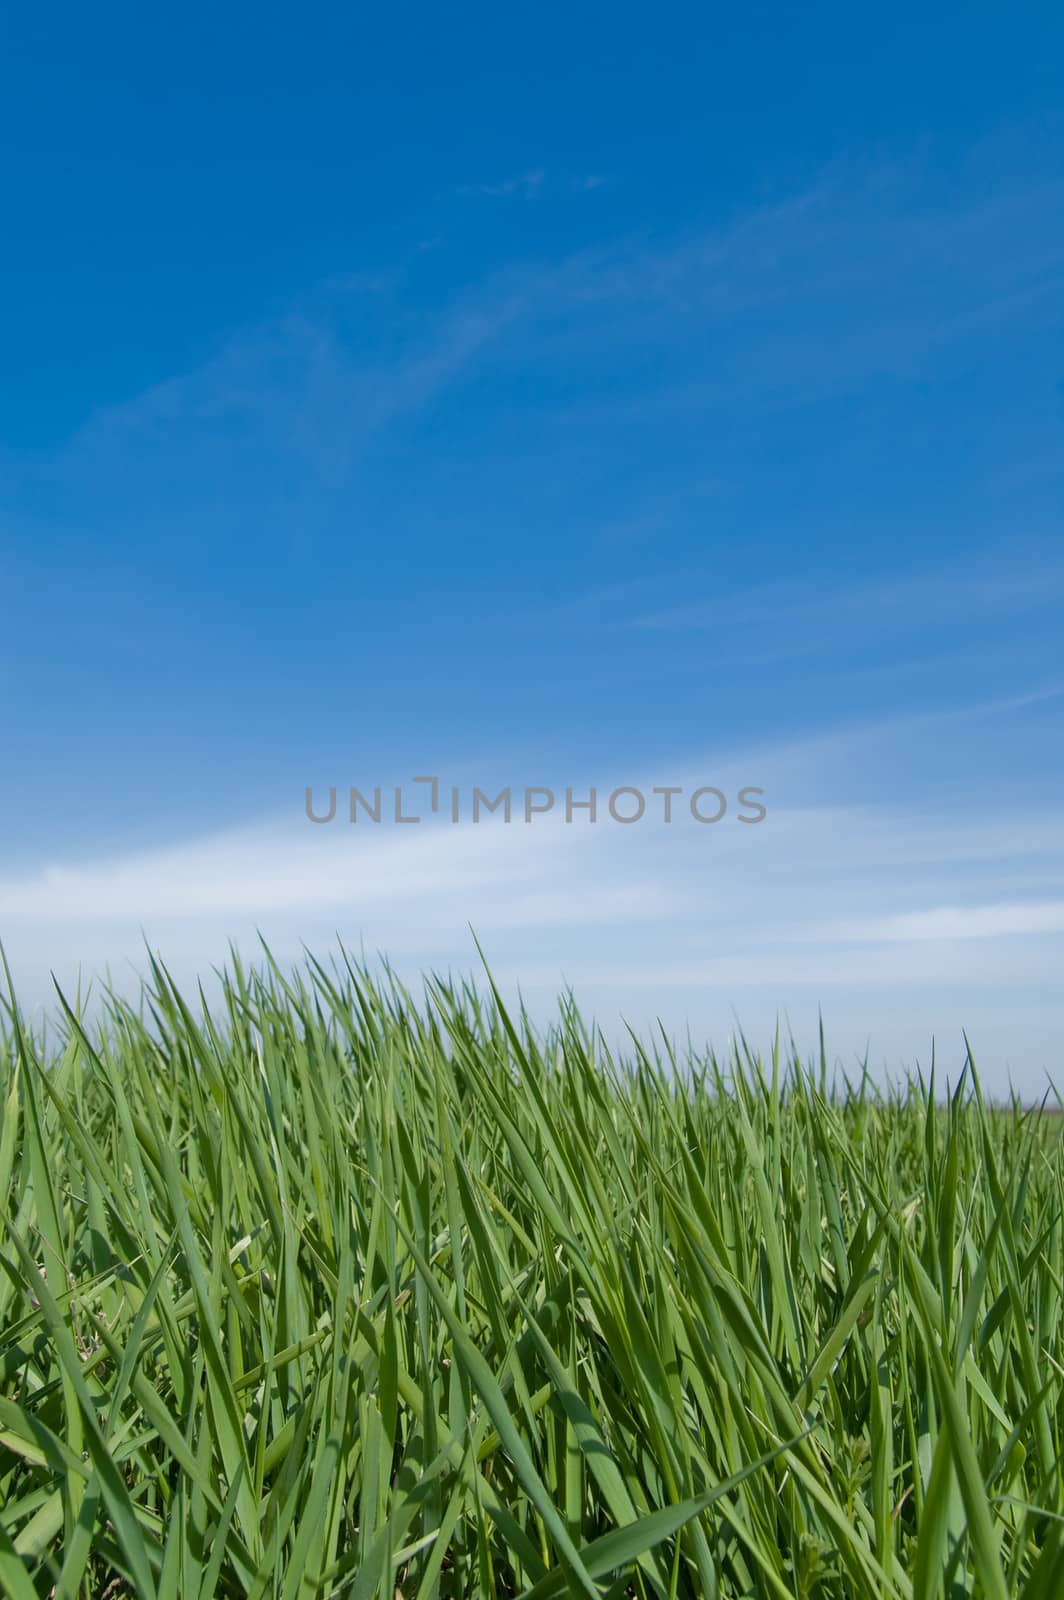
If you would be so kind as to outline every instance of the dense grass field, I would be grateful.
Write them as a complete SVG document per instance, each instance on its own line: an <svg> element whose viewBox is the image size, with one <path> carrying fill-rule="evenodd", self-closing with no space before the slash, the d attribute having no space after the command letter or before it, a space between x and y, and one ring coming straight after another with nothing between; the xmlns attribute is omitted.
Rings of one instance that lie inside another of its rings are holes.
<svg viewBox="0 0 1064 1600"><path fill-rule="evenodd" d="M1064 1257L1060 1118L1016 1107L984 1109L974 1073L885 1093L782 1058L674 1056L662 1039L613 1059L567 1002L549 1035L507 1015L492 992L434 982L415 1001L343 960L293 976L233 968L208 1016L154 967L140 1007L112 1001L90 1026L59 1006L42 1038L9 1011L0 1027L0 1191L6 1198L0 1272L0 1590L11 1597L407 1597L616 1595L841 1600L973 1595L1064 1597Z"/></svg>

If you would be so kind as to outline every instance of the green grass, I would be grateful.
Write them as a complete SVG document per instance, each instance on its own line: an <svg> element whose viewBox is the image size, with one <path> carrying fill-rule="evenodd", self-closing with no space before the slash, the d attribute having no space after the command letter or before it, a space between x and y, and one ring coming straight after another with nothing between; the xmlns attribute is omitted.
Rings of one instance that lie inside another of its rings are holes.
<svg viewBox="0 0 1064 1600"><path fill-rule="evenodd" d="M294 976L232 969L208 1017L156 968L136 1010L114 999L91 1026L63 1007L40 1038L9 1012L0 1027L0 1194L7 1195L0 1270L0 1591L13 1597L404 1597L616 1595L841 1600L1064 1595L1064 1372L1061 1118L984 1108L970 1064L950 1100L919 1081L885 1093L865 1078L834 1093L824 1064L805 1072L791 1059L673 1057L663 1040L614 1060L567 1002L545 1036L470 989L433 981L418 1000L342 961Z"/></svg>

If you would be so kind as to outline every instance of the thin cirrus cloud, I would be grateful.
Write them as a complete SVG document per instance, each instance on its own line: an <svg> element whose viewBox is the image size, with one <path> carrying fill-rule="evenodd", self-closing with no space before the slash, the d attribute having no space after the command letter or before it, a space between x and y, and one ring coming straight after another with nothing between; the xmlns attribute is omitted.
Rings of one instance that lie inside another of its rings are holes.
<svg viewBox="0 0 1064 1600"><path fill-rule="evenodd" d="M818 938L825 940L873 942L916 942L997 938L1005 936L1064 932L1064 900L988 905L938 907L930 910L862 921L858 920L818 929Z"/></svg>
<svg viewBox="0 0 1064 1600"><path fill-rule="evenodd" d="M403 360L382 360L375 351L361 358L330 325L326 314L309 310L248 331L230 341L214 360L186 375L171 378L123 404L94 414L68 443L58 467L67 476L120 454L136 455L153 446L179 458L192 449L206 447L218 427L240 426L248 440L263 441L316 472L333 474L351 467L374 434L405 414L418 410L522 313L521 294L500 295L455 307ZM239 441L226 433L225 448L231 453ZM375 296L358 290L358 297L370 300Z"/></svg>
<svg viewBox="0 0 1064 1600"><path fill-rule="evenodd" d="M529 200L540 194L548 184L548 176L544 169L536 168L492 182L466 183L457 186L453 192L462 197L479 197L491 199L505 199L517 196ZM588 193L602 187L608 182L604 175L591 173L565 179L563 184L566 189L580 193ZM560 187L556 178L552 187Z"/></svg>
<svg viewBox="0 0 1064 1600"><path fill-rule="evenodd" d="M1054 609L1064 600L1064 563L1042 543L1033 547L1030 563L1016 571L1016 546L996 553L993 563L984 551L978 560L981 570L973 573L966 565L914 573L901 579L887 572L874 582L807 587L778 583L665 608L634 617L633 626L646 630L744 628L759 624L816 625L857 623L860 628L910 626Z"/></svg>
<svg viewBox="0 0 1064 1600"><path fill-rule="evenodd" d="M487 182L459 185L455 192L464 196L480 196L488 198L503 198L515 195L530 198L539 192L543 186L546 174L542 169L535 169L494 182Z"/></svg>
<svg viewBox="0 0 1064 1600"><path fill-rule="evenodd" d="M638 345L650 336L663 348L720 324L722 332L703 382L730 409L796 395L805 403L885 372L912 376L953 348L969 362L996 348L1004 328L1036 330L1055 318L1064 263L1064 233L1048 219L1064 214L1064 186L1055 178L1010 169L990 190L978 175L927 215L915 171L836 165L795 196L663 243L635 235L561 257L498 265L457 292L448 307L430 310L403 299L404 271L369 280L332 281L285 316L244 329L203 365L90 417L51 467L65 474L147 448L156 433L178 457L219 425L236 423L317 471L346 471L375 432L422 408L504 339L528 343L546 360L554 348L569 366L574 341L594 350ZM544 175L535 171L468 190L502 195L538 192Z"/></svg>

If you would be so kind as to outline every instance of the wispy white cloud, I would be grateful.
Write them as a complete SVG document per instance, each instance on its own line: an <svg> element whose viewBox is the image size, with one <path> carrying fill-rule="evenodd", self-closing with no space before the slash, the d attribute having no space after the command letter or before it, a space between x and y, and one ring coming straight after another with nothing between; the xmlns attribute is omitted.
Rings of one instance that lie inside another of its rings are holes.
<svg viewBox="0 0 1064 1600"><path fill-rule="evenodd" d="M774 582L737 592L718 593L636 616L634 626L644 629L746 629L757 626L785 626L796 649L805 628L831 627L832 638L839 640L841 631L855 625L862 631L1010 615L1058 607L1064 598L1064 563L1056 549L1041 542L1026 545L1024 564L1018 567L1016 545L994 551L967 552L947 567L940 562L909 570L903 576L887 571L859 582L822 583L815 587L799 582Z"/></svg>
<svg viewBox="0 0 1064 1600"><path fill-rule="evenodd" d="M529 200L539 196L547 187L562 188L581 193L589 193L604 186L608 180L602 174L592 173L572 177L556 176L549 184L547 172L539 167L498 180L461 184L453 191L460 196L499 199L518 197Z"/></svg>
<svg viewBox="0 0 1064 1600"><path fill-rule="evenodd" d="M523 312L524 298L519 290L477 297L458 305L418 338L404 340L402 354L361 353L334 327L332 291L324 304L238 334L207 364L148 389L124 404L99 411L69 441L62 464L65 471L112 458L116 452L134 455L157 446L182 453L194 439L224 439L230 452L235 441L231 429L243 430L285 456L293 456L320 470L349 467L377 431L421 408Z"/></svg>
<svg viewBox="0 0 1064 1600"><path fill-rule="evenodd" d="M210 360L91 415L47 468L53 490L82 492L91 480L97 505L105 484L122 482L125 501L133 500L139 473L155 492L170 477L182 485L261 476L264 463L296 461L313 473L348 473L377 434L434 402L474 368L489 373L492 353L510 339L541 361L563 361L568 376L595 370L602 350L638 352L649 337L660 354L708 340L700 366L670 379L668 360L659 361L661 376L634 397L594 390L592 405L634 404L643 415L677 383L694 386L689 401L737 410L811 401L877 378L920 375L953 349L969 364L996 347L1005 329L1038 328L1055 318L1064 270L1064 233L1046 220L1064 213L1064 186L1058 178L999 165L993 187L977 174L930 210L921 203L920 169L831 166L801 193L667 239L631 235L560 257L519 260L470 276L446 306L419 306L407 271L336 273L298 306L235 333ZM713 605L695 600L646 611L643 626L706 626ZM466 189L494 197L536 195L548 182L541 168ZM577 381L565 407L582 404ZM595 174L574 181L595 186ZM817 602L794 596L800 608Z"/></svg>
<svg viewBox="0 0 1064 1600"><path fill-rule="evenodd" d="M1049 933L1064 933L1064 901L945 906L912 913L823 925L814 930L814 939L827 942L920 943L927 941L951 941Z"/></svg>
<svg viewBox="0 0 1064 1600"><path fill-rule="evenodd" d="M534 169L517 175L513 175L498 181L458 185L456 192L461 195L494 198L503 198L518 194L527 199L537 194L542 188L546 176L542 169Z"/></svg>

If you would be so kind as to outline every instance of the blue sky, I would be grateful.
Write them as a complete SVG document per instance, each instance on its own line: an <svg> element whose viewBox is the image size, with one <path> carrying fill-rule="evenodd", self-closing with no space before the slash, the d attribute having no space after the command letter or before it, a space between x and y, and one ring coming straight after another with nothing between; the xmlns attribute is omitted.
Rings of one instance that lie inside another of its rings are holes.
<svg viewBox="0 0 1064 1600"><path fill-rule="evenodd" d="M358 14L235 7L167 19L116 6L102 20L64 8L5 20L0 429L0 713L8 780L0 789L0 932L27 1000L44 1000L50 977L136 961L141 931L189 975L262 930L283 955L343 937L391 952L401 966L471 965L470 921L503 977L542 1006L564 976L609 1025L621 1014L723 1037L735 1018L764 1040L780 1011L807 1040L820 1005L842 1059L925 1060L932 1032L952 1063L965 1025L994 1079L1042 1085L1064 1046L1063 486L1064 478L1064 129L1058 103L1064 25L1050 6L858 15L850 7L602 8ZM422 771L468 785L760 784L770 812L759 828L572 827L311 829L303 814L304 786L397 784Z"/></svg>

